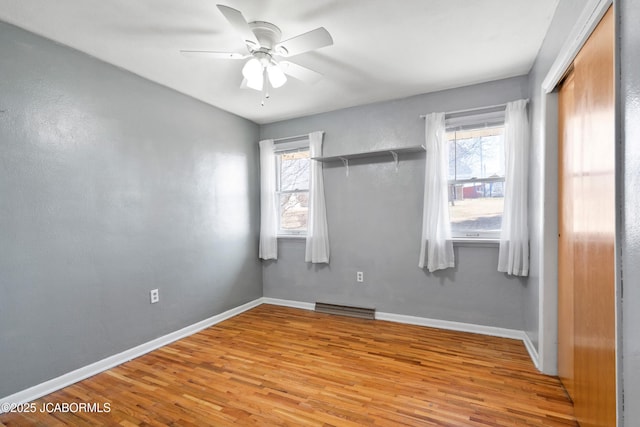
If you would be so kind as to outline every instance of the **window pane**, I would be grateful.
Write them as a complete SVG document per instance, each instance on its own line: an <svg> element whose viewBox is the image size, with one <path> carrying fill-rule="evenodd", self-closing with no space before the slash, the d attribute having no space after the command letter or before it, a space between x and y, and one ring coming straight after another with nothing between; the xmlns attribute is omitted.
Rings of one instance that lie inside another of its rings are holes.
<svg viewBox="0 0 640 427"><path fill-rule="evenodd" d="M280 155L280 191L305 190L309 189L310 168L309 151L302 151L290 153L284 153Z"/></svg>
<svg viewBox="0 0 640 427"><path fill-rule="evenodd" d="M280 194L280 229L284 231L305 231L307 227L308 207L308 192L296 192L292 193Z"/></svg>
<svg viewBox="0 0 640 427"><path fill-rule="evenodd" d="M449 178L452 182L449 187L449 210L453 236L467 236L471 237L490 232L500 232L504 203L504 177L505 169L503 127L494 127L452 132L448 133L449 145ZM458 182L466 180L481 180L489 178L491 182Z"/></svg>
<svg viewBox="0 0 640 427"><path fill-rule="evenodd" d="M499 232L501 227L502 217L504 205L504 197L485 197L481 196L483 186L504 186L502 182L488 184L480 184L477 186L456 186L455 191L459 193L466 193L469 197L451 201L449 210L452 230L454 235L465 235L468 233L472 234L475 232Z"/></svg>
<svg viewBox="0 0 640 427"><path fill-rule="evenodd" d="M454 132L448 133L449 145L449 180L495 177L504 177L505 169L504 152L503 127Z"/></svg>

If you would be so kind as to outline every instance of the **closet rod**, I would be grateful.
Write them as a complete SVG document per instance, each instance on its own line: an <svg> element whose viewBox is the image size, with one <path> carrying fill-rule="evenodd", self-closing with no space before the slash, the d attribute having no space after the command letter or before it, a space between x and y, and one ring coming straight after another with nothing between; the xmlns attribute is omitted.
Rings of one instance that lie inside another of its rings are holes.
<svg viewBox="0 0 640 427"><path fill-rule="evenodd" d="M507 103L500 103L502 104L497 104L493 105L460 110L450 111L445 113L445 116L448 115L467 113L478 111L495 109L496 108L502 107L506 107ZM418 116L421 118L426 118L427 114L425 114ZM528 103L529 99L528 98L524 100Z"/></svg>

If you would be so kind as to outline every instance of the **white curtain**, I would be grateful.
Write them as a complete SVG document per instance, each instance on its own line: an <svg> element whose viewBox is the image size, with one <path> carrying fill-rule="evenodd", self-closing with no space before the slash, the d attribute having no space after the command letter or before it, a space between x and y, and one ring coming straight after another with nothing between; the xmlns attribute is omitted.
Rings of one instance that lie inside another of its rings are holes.
<svg viewBox="0 0 640 427"><path fill-rule="evenodd" d="M505 272L511 275L528 276L529 262L528 220L527 210L528 190L529 136L530 132L526 108L527 100L518 100L507 104L505 115L505 134L504 138L506 171L505 172L505 186L504 209L500 239L498 271Z"/></svg>
<svg viewBox="0 0 640 427"><path fill-rule="evenodd" d="M329 263L329 257L330 253L324 189L322 163L315 160L310 160L310 167L309 200L305 261L313 263ZM322 154L322 146L323 132L314 132L309 134L310 153L310 157L320 157Z"/></svg>
<svg viewBox="0 0 640 427"><path fill-rule="evenodd" d="M261 214L260 227L259 258L264 259L277 259L277 222L276 177L274 147L274 140L264 140L259 142L260 150L260 175L261 183L260 200Z"/></svg>
<svg viewBox="0 0 640 427"><path fill-rule="evenodd" d="M445 113L431 113L425 117L426 157L422 231L420 256L418 266L422 268L426 267L431 272L441 269L452 268L455 264L448 207L448 171L449 167L448 150L448 144L446 138Z"/></svg>

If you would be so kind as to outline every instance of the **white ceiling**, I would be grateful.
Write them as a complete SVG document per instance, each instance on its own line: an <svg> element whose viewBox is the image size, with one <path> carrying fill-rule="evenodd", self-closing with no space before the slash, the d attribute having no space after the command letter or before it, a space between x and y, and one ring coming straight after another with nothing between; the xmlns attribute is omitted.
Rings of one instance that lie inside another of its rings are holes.
<svg viewBox="0 0 640 427"><path fill-rule="evenodd" d="M541 45L559 0L196 0L0 0L0 19L74 48L151 80L258 123L265 123L379 101L392 99L520 75L528 73ZM332 34L334 45L288 59L325 74L320 82L308 85L291 78L284 87L274 90L265 107L260 106L261 93L248 89L240 89L242 61L187 57L179 53L179 49L195 49L243 52L243 42L216 7L217 2L240 10L248 21L258 20L272 22L282 30L284 40L322 26Z"/></svg>

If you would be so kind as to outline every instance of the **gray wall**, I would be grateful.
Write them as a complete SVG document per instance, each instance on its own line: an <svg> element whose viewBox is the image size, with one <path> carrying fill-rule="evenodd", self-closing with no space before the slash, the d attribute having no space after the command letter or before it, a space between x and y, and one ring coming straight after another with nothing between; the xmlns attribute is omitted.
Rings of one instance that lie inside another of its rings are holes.
<svg viewBox="0 0 640 427"><path fill-rule="evenodd" d="M204 104L79 53L0 22L0 273L0 397L6 396L173 331L262 296L261 267L257 259L258 197L257 125ZM149 289L160 289L160 303L149 304Z"/></svg>
<svg viewBox="0 0 640 427"><path fill-rule="evenodd" d="M264 296L310 302L325 302L375 307L378 311L522 330L524 326L522 314L527 280L511 278L497 271L497 247L456 246L457 268L432 274L417 268L421 229L424 174L424 154L401 156L398 173L393 163L386 160L352 162L348 178L341 163L326 165L324 171L331 253L330 265L313 265L304 263L304 242L299 240L279 239L279 260L263 263ZM528 81L525 76L500 81L330 112L261 126L261 139L298 135L318 130L325 131L324 156L424 144L424 122L418 115L435 111L449 111L503 103L528 96ZM356 271L363 271L365 279L363 285L355 282Z"/></svg>
<svg viewBox="0 0 640 427"><path fill-rule="evenodd" d="M624 426L637 426L640 419L640 373L640 309L640 249L640 227L637 220L640 210L640 29L640 5L637 1L621 0L615 2L617 19L617 29L619 36L619 70L620 74L619 91L621 126L619 135L621 139L621 153L619 168L619 202L623 208L618 236L622 256L620 266L624 273L619 275L619 279L624 278L624 297L620 302L622 325L620 331L619 358L622 362L619 378L624 390Z"/></svg>
<svg viewBox="0 0 640 427"><path fill-rule="evenodd" d="M530 222L530 257L531 261L529 283L525 293L525 330L537 348L543 362L543 370L550 374L557 372L557 179L557 101L554 94L547 99L546 110L543 109L541 85L584 7L584 0L564 0L559 2L553 19L529 76L530 88L530 102L529 109L532 129L530 167L530 198L529 202ZM542 350L539 340L541 307L543 312L544 344ZM541 306L540 297L543 283L547 292L545 304Z"/></svg>

